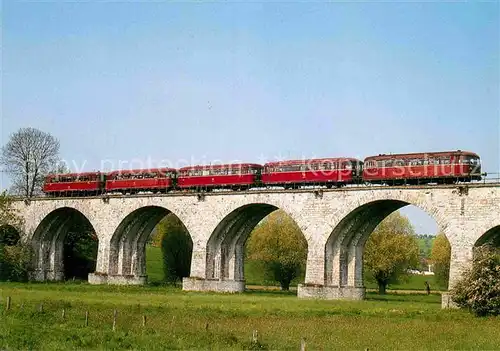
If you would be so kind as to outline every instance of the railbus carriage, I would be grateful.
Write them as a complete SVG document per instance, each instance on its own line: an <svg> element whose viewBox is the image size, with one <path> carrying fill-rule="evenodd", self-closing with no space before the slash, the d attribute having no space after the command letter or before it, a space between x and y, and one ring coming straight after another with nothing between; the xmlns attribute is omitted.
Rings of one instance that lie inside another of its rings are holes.
<svg viewBox="0 0 500 351"><path fill-rule="evenodd" d="M410 184L408 185L435 183L446 184L450 184L461 181L466 182L474 180L481 180L481 170L480 159L478 155L472 152L458 150L456 151L419 153L397 154L372 156L365 158L364 162L363 179L365 182L392 185Z"/></svg>
<svg viewBox="0 0 500 351"><path fill-rule="evenodd" d="M173 168L157 168L153 169L146 169L124 170L109 172L106 176L106 184L105 189L107 193L117 192L134 194L140 191L145 191L166 193L168 191L173 189L175 185L177 170Z"/></svg>
<svg viewBox="0 0 500 351"><path fill-rule="evenodd" d="M217 188L226 189L243 190L259 184L262 170L262 165L250 163L243 163L241 164L205 165L183 167L178 170L177 183L177 187L182 190L191 189L204 189L209 191Z"/></svg>
<svg viewBox="0 0 500 351"><path fill-rule="evenodd" d="M42 189L45 194L53 196L91 196L99 194L103 192L105 181L105 174L100 172L86 172L84 173L54 174L46 176L44 184Z"/></svg>
<svg viewBox="0 0 500 351"><path fill-rule="evenodd" d="M362 172L362 161L354 158L323 158L319 159L297 160L282 161L266 163L262 174L262 183L267 186L282 186L286 188L295 188L307 185L325 185L329 188L334 186L339 187L356 182L360 179Z"/></svg>

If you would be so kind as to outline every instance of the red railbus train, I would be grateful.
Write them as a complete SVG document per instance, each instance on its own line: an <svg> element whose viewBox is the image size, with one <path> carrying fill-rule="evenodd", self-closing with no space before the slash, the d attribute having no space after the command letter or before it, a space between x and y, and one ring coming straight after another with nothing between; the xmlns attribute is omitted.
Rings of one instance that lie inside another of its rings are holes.
<svg viewBox="0 0 500 351"><path fill-rule="evenodd" d="M138 169L134 170L114 171L106 174L105 191L108 192L135 193L141 191L166 192L174 187L176 178L177 170L172 168L157 168L145 170Z"/></svg>
<svg viewBox="0 0 500 351"><path fill-rule="evenodd" d="M43 192L53 196L87 196L116 192L133 194L142 191L157 192L178 191L195 191L221 189L243 190L255 187L264 187L279 186L287 188L298 188L302 186L315 185L330 187L352 184L364 184L409 185L435 183L448 184L459 182L468 182L481 179L481 166L479 156L473 152L457 151L380 155L367 157L363 162L354 158L329 158L272 162L262 165L251 163L216 165L204 165L184 167L178 170L171 168L163 168L143 170L114 171L109 173L93 172L50 175L46 177Z"/></svg>
<svg viewBox="0 0 500 351"><path fill-rule="evenodd" d="M105 181L105 174L98 172L88 172L84 173L78 173L62 174L48 175L46 178L42 189L44 193L59 196L89 196L96 195L101 192Z"/></svg>
<svg viewBox="0 0 500 351"><path fill-rule="evenodd" d="M298 187L304 185L325 185L329 188L333 186L341 186L355 182L361 176L362 166L362 161L352 158L323 158L321 159L298 160L282 161L266 163L262 174L262 183L271 186Z"/></svg>
<svg viewBox="0 0 500 351"><path fill-rule="evenodd" d="M458 150L458 151L420 153L381 155L368 157L364 160L363 181L370 183L401 184L453 183L459 181L481 180L481 170L480 159L477 154L470 152Z"/></svg>
<svg viewBox="0 0 500 351"><path fill-rule="evenodd" d="M211 190L215 188L225 188L242 190L247 189L259 182L261 173L263 167L260 164L246 163L240 164L207 165L199 166L191 166L178 169L177 186L180 189L202 189Z"/></svg>

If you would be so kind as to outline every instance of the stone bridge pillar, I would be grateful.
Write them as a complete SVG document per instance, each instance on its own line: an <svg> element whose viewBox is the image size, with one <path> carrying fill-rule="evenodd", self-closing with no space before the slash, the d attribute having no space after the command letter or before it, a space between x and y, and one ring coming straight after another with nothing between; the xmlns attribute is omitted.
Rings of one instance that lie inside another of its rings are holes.
<svg viewBox="0 0 500 351"><path fill-rule="evenodd" d="M225 216L221 214L215 218L225 217L220 223L216 223L211 227L205 227L203 232L198 232L197 236L206 240L198 240L193 249L193 253L190 278L183 278L183 290L196 291L241 292L245 291L245 282L243 269L244 259L244 246L246 239L257 223L271 211L268 207L255 209L235 211Z"/></svg>

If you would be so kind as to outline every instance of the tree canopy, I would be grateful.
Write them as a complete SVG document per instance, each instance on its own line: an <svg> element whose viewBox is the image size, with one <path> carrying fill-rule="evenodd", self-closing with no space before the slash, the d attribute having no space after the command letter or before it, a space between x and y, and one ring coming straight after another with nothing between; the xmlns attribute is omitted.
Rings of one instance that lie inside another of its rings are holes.
<svg viewBox="0 0 500 351"><path fill-rule="evenodd" d="M23 222L21 218L13 207L11 198L4 192L0 194L0 280L5 280L16 281L27 280L31 261L31 247L23 243L19 240Z"/></svg>
<svg viewBox="0 0 500 351"><path fill-rule="evenodd" d="M439 233L436 237L433 243L431 254L431 260L433 264L435 276L436 281L445 288L448 288L450 265L451 249L449 241L443 233Z"/></svg>
<svg viewBox="0 0 500 351"><path fill-rule="evenodd" d="M164 280L169 283L175 283L183 278L190 276L191 259L193 247L193 243L189 233L179 218L171 213L164 218L156 227L156 234L153 240L153 245L157 246L161 245L163 258Z"/></svg>
<svg viewBox="0 0 500 351"><path fill-rule="evenodd" d="M13 227L20 233L23 223L23 221L16 210L13 208L12 203L13 199L8 195L6 191L0 193L0 227L5 226Z"/></svg>
<svg viewBox="0 0 500 351"><path fill-rule="evenodd" d="M247 243L247 258L261 262L265 273L269 280L273 280L280 283L282 290L288 290L290 286L291 281L297 277L304 271L307 257L307 243L300 229L293 220L282 211L279 210L272 213L263 220L252 232Z"/></svg>
<svg viewBox="0 0 500 351"><path fill-rule="evenodd" d="M60 145L58 140L51 135L47 133L34 128L22 128L11 135L9 141L1 148L0 163L11 176L12 186L12 192L17 195L21 195L27 197L31 197L40 192L44 178L51 170L55 169L59 158L59 151Z"/></svg>
<svg viewBox="0 0 500 351"><path fill-rule="evenodd" d="M79 216L74 218L66 236L64 239L64 273L66 279L74 278L83 279L88 279L88 274L95 271L97 260L98 242L98 238L92 226L88 220Z"/></svg>
<svg viewBox="0 0 500 351"><path fill-rule="evenodd" d="M391 214L379 224L366 242L364 254L364 269L369 279L373 279L377 282L380 294L385 294L387 286L392 283L395 283L408 276L408 270L417 266L419 261L419 248L413 228L406 216L402 215L398 211Z"/></svg>
<svg viewBox="0 0 500 351"><path fill-rule="evenodd" d="M478 316L495 315L500 315L500 248L489 245L484 245L474 249L473 262L471 268L462 273L462 277L451 291L452 300L460 307L467 308Z"/></svg>

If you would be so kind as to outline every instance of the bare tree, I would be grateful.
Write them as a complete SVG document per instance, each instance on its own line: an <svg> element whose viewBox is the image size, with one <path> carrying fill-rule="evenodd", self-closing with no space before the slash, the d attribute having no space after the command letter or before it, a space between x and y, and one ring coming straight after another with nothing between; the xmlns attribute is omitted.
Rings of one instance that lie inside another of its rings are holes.
<svg viewBox="0 0 500 351"><path fill-rule="evenodd" d="M14 194L30 197L36 194L40 193L45 175L55 168L59 158L59 151L60 145L58 140L49 134L34 128L22 128L12 135L7 144L2 147L0 159L0 163L11 176L12 184L12 190Z"/></svg>

